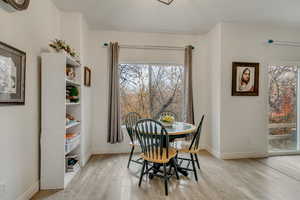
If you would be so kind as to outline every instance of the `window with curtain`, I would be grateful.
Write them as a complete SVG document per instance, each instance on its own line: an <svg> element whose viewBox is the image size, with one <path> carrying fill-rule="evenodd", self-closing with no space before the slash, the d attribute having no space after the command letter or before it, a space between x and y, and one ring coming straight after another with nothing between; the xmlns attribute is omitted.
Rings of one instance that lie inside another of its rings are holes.
<svg viewBox="0 0 300 200"><path fill-rule="evenodd" d="M144 118L158 118L159 113L163 111L173 111L177 116L180 121L184 120L185 109L184 102L184 69L183 65L169 64L119 64L120 76L120 93L121 115L121 119L123 120L127 113L132 112L137 112Z"/></svg>

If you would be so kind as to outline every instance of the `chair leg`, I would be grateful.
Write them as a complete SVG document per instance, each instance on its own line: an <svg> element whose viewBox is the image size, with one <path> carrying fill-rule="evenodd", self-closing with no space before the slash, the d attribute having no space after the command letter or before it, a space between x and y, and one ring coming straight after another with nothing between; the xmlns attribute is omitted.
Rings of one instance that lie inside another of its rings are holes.
<svg viewBox="0 0 300 200"><path fill-rule="evenodd" d="M146 165L146 161L144 159L143 165L140 176L139 185L140 188L142 180L143 179L144 171Z"/></svg>
<svg viewBox="0 0 300 200"><path fill-rule="evenodd" d="M163 166L164 170L164 175L165 189L165 195L168 196L168 180L166 168L166 164L164 162Z"/></svg>
<svg viewBox="0 0 300 200"><path fill-rule="evenodd" d="M134 150L134 146L132 146L131 152L129 158L127 168L129 168L131 160L132 160L132 158Z"/></svg>
<svg viewBox="0 0 300 200"><path fill-rule="evenodd" d="M196 181L198 181L196 168L195 165L195 161L194 160L192 152L190 155L191 155L191 159L193 168L194 174Z"/></svg>
<svg viewBox="0 0 300 200"><path fill-rule="evenodd" d="M175 159L173 159L173 165L175 173L177 180L179 180L179 177L177 169L177 164Z"/></svg>
<svg viewBox="0 0 300 200"><path fill-rule="evenodd" d="M196 162L199 170L200 168L201 170L199 162L197 155L198 154L195 154Z"/></svg>
<svg viewBox="0 0 300 200"><path fill-rule="evenodd" d="M146 169L146 172L144 172L148 174L148 168L149 170L148 165L148 161L146 161L146 167L145 165Z"/></svg>
<svg viewBox="0 0 300 200"><path fill-rule="evenodd" d="M170 163L168 174L171 175L171 171L173 166L173 163Z"/></svg>

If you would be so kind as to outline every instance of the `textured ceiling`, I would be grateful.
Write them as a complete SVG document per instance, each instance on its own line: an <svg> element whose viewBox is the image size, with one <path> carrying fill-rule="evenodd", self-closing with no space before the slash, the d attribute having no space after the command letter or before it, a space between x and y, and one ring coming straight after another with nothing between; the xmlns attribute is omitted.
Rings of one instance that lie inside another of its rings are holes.
<svg viewBox="0 0 300 200"><path fill-rule="evenodd" d="M300 0L175 0L172 4L168 6L161 3L156 0L53 0L57 7L65 11L74 11L83 13L84 16L92 29L127 31L149 32L184 33L193 34L204 33L210 30L217 22L232 22L247 23L268 24L286 26L293 26L300 27Z"/></svg>

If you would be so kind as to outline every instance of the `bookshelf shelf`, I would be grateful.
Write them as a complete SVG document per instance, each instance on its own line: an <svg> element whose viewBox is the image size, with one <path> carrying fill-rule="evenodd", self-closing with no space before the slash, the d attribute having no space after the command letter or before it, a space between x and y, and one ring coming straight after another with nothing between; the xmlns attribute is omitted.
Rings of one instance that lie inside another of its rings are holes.
<svg viewBox="0 0 300 200"><path fill-rule="evenodd" d="M80 87L82 85L78 82L73 80L70 80L66 78L66 83L67 85L71 85Z"/></svg>
<svg viewBox="0 0 300 200"><path fill-rule="evenodd" d="M66 129L69 129L80 125L80 122L73 122L69 123L67 126L66 124Z"/></svg>
<svg viewBox="0 0 300 200"><path fill-rule="evenodd" d="M79 103L66 103L66 106L70 106L81 105L80 101Z"/></svg>

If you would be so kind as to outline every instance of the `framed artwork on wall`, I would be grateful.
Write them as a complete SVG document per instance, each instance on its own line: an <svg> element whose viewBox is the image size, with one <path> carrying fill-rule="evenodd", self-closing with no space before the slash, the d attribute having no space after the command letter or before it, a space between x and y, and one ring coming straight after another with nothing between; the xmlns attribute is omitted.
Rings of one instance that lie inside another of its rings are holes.
<svg viewBox="0 0 300 200"><path fill-rule="evenodd" d="M0 104L18 104L25 105L25 83L26 61L26 53L22 51L8 45L4 43L0 42Z"/></svg>
<svg viewBox="0 0 300 200"><path fill-rule="evenodd" d="M258 96L259 94L259 63L238 62L233 62L232 67L232 96Z"/></svg>
<svg viewBox="0 0 300 200"><path fill-rule="evenodd" d="M88 67L84 67L84 85L88 87L92 86L91 85L91 71Z"/></svg>
<svg viewBox="0 0 300 200"><path fill-rule="evenodd" d="M20 11L25 10L28 8L30 1L31 0L1 0L4 2L9 5L15 9Z"/></svg>

